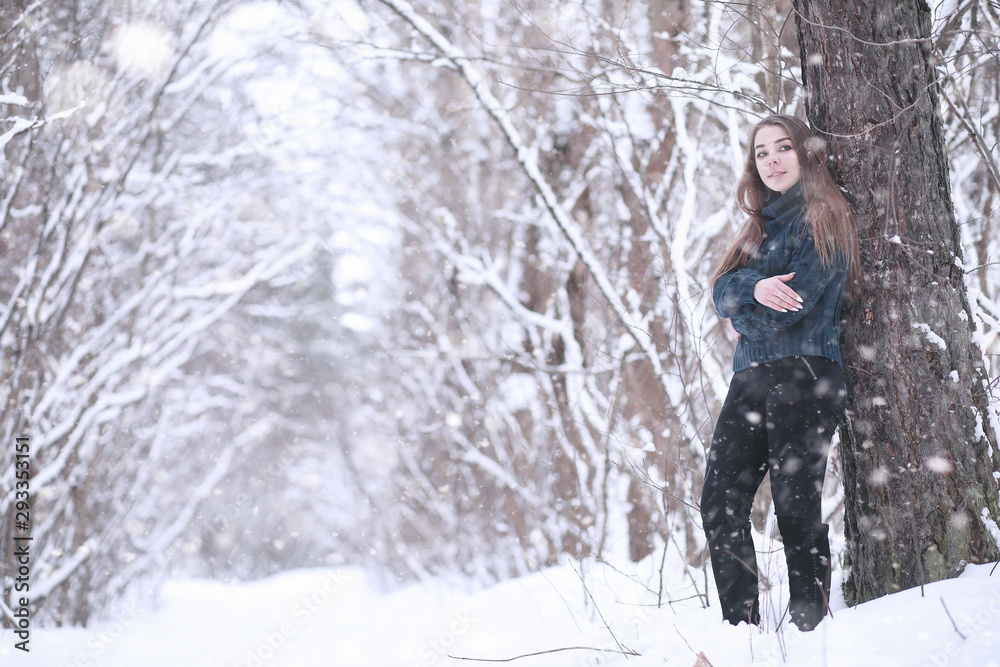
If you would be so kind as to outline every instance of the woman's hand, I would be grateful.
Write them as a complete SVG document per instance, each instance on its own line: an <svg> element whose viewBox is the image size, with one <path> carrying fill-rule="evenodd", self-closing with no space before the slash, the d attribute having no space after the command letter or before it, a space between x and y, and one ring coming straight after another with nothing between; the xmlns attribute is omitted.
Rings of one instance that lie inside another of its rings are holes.
<svg viewBox="0 0 1000 667"><path fill-rule="evenodd" d="M754 287L753 296L760 304L771 308L780 312L797 311L801 309L802 300L797 293L785 284L793 278L795 273L774 276L758 281Z"/></svg>
<svg viewBox="0 0 1000 667"><path fill-rule="evenodd" d="M731 338L733 340L738 342L740 335L735 329L732 323L731 319L724 319L724 325L728 334Z"/></svg>

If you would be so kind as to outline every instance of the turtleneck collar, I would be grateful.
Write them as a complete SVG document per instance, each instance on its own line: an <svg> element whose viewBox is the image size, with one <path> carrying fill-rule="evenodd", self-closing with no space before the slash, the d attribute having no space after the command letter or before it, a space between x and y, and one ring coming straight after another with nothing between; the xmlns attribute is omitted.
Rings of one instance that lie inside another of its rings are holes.
<svg viewBox="0 0 1000 667"><path fill-rule="evenodd" d="M766 223L767 233L772 235L796 218L801 212L804 206L801 180L763 208L762 213Z"/></svg>

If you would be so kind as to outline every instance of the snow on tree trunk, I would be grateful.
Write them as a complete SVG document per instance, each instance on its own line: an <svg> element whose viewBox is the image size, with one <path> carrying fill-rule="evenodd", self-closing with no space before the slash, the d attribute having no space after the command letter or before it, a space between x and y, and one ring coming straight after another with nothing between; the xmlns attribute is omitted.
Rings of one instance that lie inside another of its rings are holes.
<svg viewBox="0 0 1000 667"><path fill-rule="evenodd" d="M997 559L996 521L1000 516L995 471L1000 467L987 393L988 380L983 355L973 340L975 327L966 291L960 234L953 208L931 40L931 11L919 0L875 3L846 0L794 0L810 123L831 141L841 184L853 198L860 238L864 276L862 297L844 313L845 368L849 387L849 421L841 431L845 494L845 528L850 575L845 585L848 600L858 602L959 574L966 563Z"/></svg>

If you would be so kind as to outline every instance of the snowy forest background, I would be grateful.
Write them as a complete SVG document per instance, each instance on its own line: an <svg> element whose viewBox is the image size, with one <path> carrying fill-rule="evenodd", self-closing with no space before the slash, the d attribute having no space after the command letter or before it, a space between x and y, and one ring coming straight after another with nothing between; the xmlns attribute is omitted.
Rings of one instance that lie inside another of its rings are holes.
<svg viewBox="0 0 1000 667"><path fill-rule="evenodd" d="M488 582L530 572L564 558L682 556L693 585L705 590L706 566L697 502L708 441L727 385L733 343L709 305L708 275L742 219L732 198L750 125L771 110L803 116L798 47L790 2L743 3L691 0L455 0L397 1L3 0L0 16L0 365L0 516L12 516L15 436L32 437L34 618L43 624L87 624L122 595L179 573L227 579L257 578L289 568L350 563L383 572L387 584L446 572ZM994 0L949 0L935 5L935 44L956 205L982 349L989 360L1000 352L997 209L1000 192L1000 8ZM834 450L825 508L839 526L842 498ZM3 524L0 551L8 563L14 526ZM754 518L760 529L770 501L764 485Z"/></svg>

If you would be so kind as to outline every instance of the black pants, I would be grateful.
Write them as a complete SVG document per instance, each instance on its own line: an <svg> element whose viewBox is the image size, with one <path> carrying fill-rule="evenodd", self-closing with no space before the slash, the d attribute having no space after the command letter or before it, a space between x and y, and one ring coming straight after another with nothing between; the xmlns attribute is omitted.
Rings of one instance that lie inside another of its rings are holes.
<svg viewBox="0 0 1000 667"><path fill-rule="evenodd" d="M713 437L701 500L701 512L725 619L733 623L758 620L756 557L748 523L754 496L765 475L769 470L774 509L786 548L786 558L823 559L827 562L789 562L790 586L794 600L793 564L807 580L829 578L829 546L821 516L821 499L830 442L845 410L846 389L840 365L824 358L794 356L735 373ZM819 597L822 591L806 591Z"/></svg>

